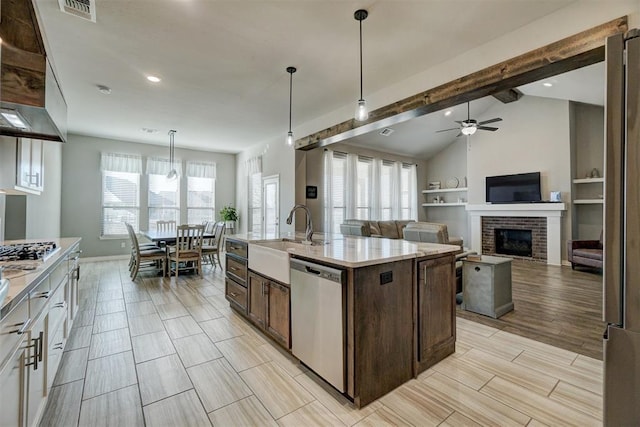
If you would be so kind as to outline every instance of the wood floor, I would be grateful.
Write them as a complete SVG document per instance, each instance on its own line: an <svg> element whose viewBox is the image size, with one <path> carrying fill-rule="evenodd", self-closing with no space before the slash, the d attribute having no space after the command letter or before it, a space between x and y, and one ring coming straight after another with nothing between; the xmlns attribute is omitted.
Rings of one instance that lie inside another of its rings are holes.
<svg viewBox="0 0 640 427"><path fill-rule="evenodd" d="M459 318L464 318L578 353L597 359L602 360L603 343L602 338L606 326L602 319L602 276L597 270L581 269L573 270L568 267L549 266L530 262L514 260L512 264L512 291L515 310L496 319L458 309L457 314Z"/></svg>
<svg viewBox="0 0 640 427"><path fill-rule="evenodd" d="M186 277L167 279L140 275L136 282L129 281L126 262L83 263L81 282L81 311L75 322L41 425L52 426L368 426L394 425L411 426L602 425L602 361L458 317L456 353L409 382L362 409L358 409L232 311L223 295L224 284L222 271L205 271L204 278ZM523 268L513 273L520 279L530 274ZM556 292L552 289L547 297L553 300ZM581 274L576 274L576 283L580 282Z"/></svg>

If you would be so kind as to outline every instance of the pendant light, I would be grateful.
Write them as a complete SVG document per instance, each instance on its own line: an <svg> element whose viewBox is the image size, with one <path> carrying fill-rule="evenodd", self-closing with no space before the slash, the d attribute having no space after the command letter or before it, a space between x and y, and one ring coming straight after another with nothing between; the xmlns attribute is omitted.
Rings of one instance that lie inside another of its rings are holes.
<svg viewBox="0 0 640 427"><path fill-rule="evenodd" d="M366 102L363 97L363 77L362 44L362 21L367 18L368 14L367 10L359 9L354 13L354 17L359 23L360 47L360 98L357 103L355 114L355 119L358 121L365 121L368 119L369 115L367 108Z"/></svg>
<svg viewBox="0 0 640 427"><path fill-rule="evenodd" d="M177 131L175 130L169 130L168 134L170 138L170 165L171 169L167 175L167 179L172 180L176 179L177 177L177 172L174 166L174 153L175 149L174 140L174 136Z"/></svg>
<svg viewBox="0 0 640 427"><path fill-rule="evenodd" d="M290 75L290 91L289 96L290 94L289 101L289 130L287 134L286 141L287 145L291 147L294 143L294 139L292 129L292 76L297 70L294 66L290 66L285 69Z"/></svg>

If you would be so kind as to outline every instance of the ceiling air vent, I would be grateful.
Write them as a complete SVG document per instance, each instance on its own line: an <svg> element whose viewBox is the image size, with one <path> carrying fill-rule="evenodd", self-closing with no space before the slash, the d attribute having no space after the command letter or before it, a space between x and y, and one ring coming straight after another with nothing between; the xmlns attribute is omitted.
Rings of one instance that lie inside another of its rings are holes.
<svg viewBox="0 0 640 427"><path fill-rule="evenodd" d="M378 133L383 136L387 136L391 135L394 131L393 129L389 128L384 128L383 130Z"/></svg>
<svg viewBox="0 0 640 427"><path fill-rule="evenodd" d="M59 5L61 10L66 13L86 19L91 21L95 23L96 19L95 0L58 0Z"/></svg>

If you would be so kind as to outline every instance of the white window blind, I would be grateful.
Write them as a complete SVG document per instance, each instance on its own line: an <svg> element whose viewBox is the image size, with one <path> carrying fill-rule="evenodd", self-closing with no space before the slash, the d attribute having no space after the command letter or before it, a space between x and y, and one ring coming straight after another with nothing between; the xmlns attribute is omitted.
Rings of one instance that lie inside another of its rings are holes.
<svg viewBox="0 0 640 427"><path fill-rule="evenodd" d="M373 159L359 156L357 159L357 167L355 179L356 185L356 192L355 197L356 199L355 214L356 219L367 220L371 219L372 195L372 190L373 178L372 174L373 170Z"/></svg>
<svg viewBox="0 0 640 427"><path fill-rule="evenodd" d="M102 186L101 190L102 198L101 235L106 237L113 236L123 236L127 234L125 222L131 224L135 231L139 231L140 193L140 176L142 169L142 161L140 156L112 153L101 153Z"/></svg>
<svg viewBox="0 0 640 427"><path fill-rule="evenodd" d="M205 162L187 161L186 167L187 187L187 222L190 224L201 224L207 221L213 221L215 218L215 185L216 167L215 163Z"/></svg>
<svg viewBox="0 0 640 427"><path fill-rule="evenodd" d="M417 219L417 182L416 165L335 152L327 150L324 155L324 178L325 230L334 233L340 233L340 225L345 219L380 220L405 219Z"/></svg>
<svg viewBox="0 0 640 427"><path fill-rule="evenodd" d="M181 172L180 167L180 161L174 162L174 167L178 173L178 178L170 181L166 176L170 169L170 163L167 159L148 158L147 163L148 185L148 202L149 224L149 229L155 229L157 221L161 220L166 221L176 221L176 223L180 223L179 185Z"/></svg>
<svg viewBox="0 0 640 427"><path fill-rule="evenodd" d="M249 231L256 232L261 232L262 228L262 174L259 172L252 174L249 178L249 190L248 188L249 196L248 200L249 218Z"/></svg>

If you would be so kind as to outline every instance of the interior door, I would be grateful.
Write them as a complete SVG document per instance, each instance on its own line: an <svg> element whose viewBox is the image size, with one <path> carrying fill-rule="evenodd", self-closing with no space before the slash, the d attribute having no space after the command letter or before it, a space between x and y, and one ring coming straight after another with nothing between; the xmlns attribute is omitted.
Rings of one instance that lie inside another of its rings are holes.
<svg viewBox="0 0 640 427"><path fill-rule="evenodd" d="M275 175L263 178L262 184L263 190L263 219L264 217L263 228L264 232L268 234L274 234L279 233L279 175Z"/></svg>

